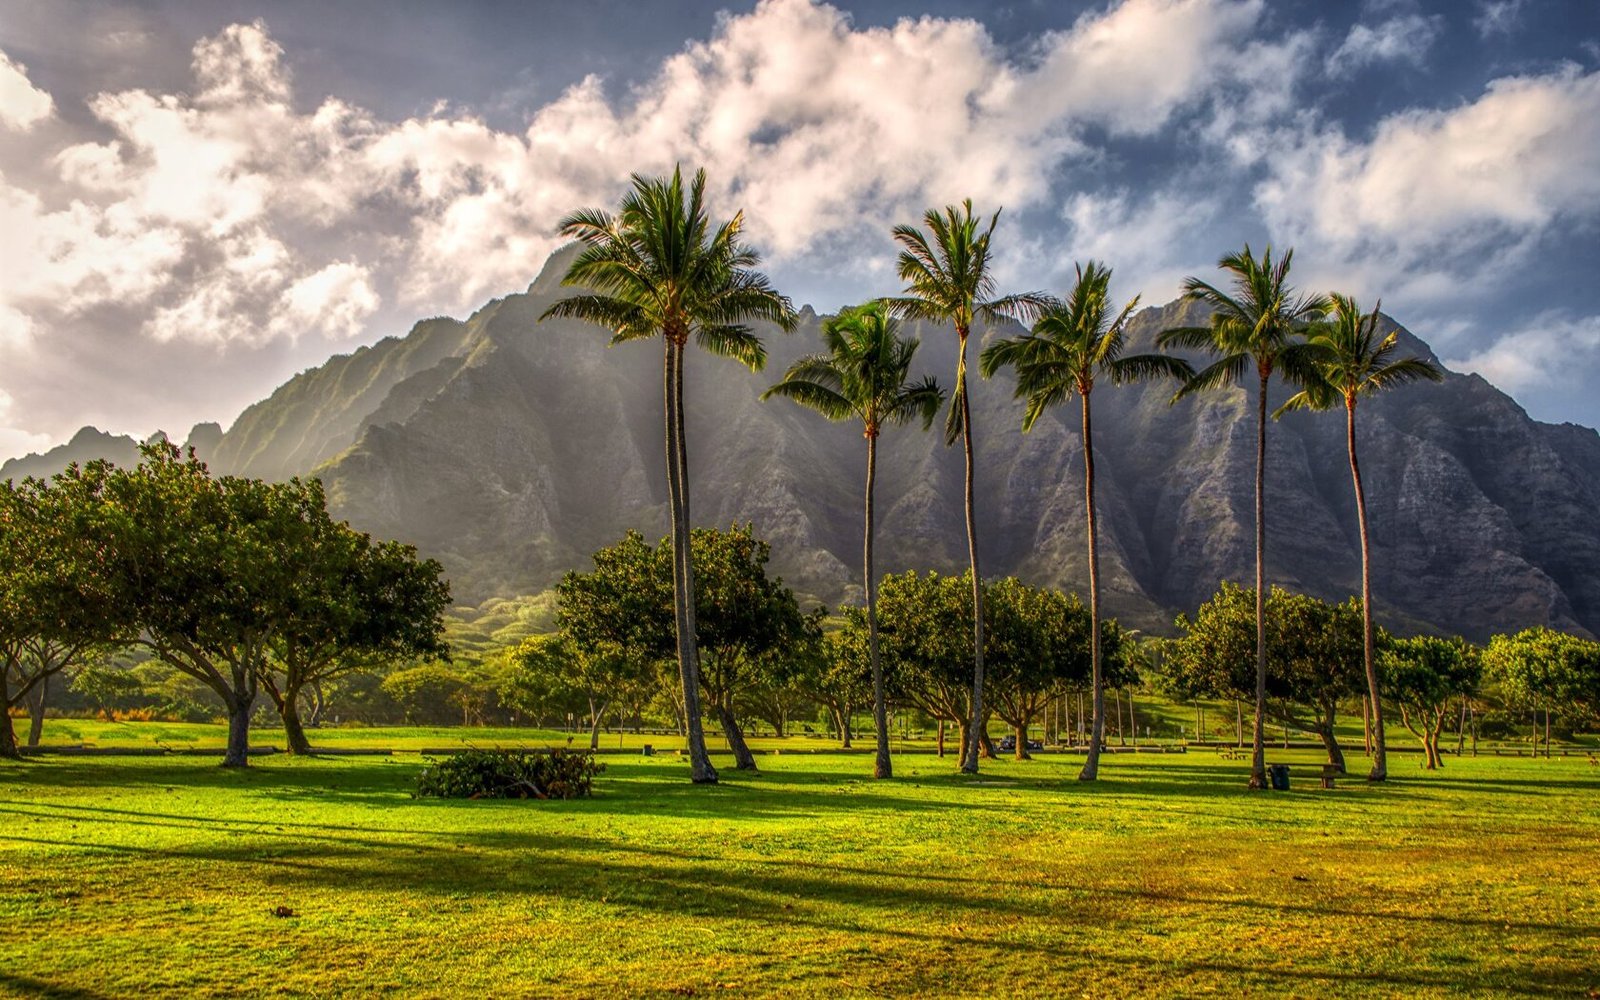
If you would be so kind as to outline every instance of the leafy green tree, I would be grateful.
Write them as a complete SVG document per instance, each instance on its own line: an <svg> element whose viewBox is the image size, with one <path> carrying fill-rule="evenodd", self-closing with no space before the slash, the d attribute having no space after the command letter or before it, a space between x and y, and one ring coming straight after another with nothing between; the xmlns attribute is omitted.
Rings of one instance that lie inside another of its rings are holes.
<svg viewBox="0 0 1600 1000"><path fill-rule="evenodd" d="M676 649L688 725L692 781L711 784L717 777L706 751L698 702L700 681L696 633L694 579L683 389L684 350L690 339L713 354L733 358L753 370L763 368L766 352L759 337L745 324L753 319L770 321L789 331L797 321L791 304L756 269L760 256L742 241L743 212L713 228L704 208L705 171L697 171L686 193L678 168L670 179L635 176L617 214L587 208L562 220L560 232L584 244L562 283L588 288L590 292L563 299L549 308L542 317L570 317L601 325L613 331L612 344L661 336L664 346L664 392L668 486L674 556L672 570Z"/></svg>
<svg viewBox="0 0 1600 1000"><path fill-rule="evenodd" d="M1434 635L1392 640L1385 644L1380 660L1384 685L1399 708L1402 724L1421 741L1426 755L1426 768L1432 770L1442 766L1439 741L1452 700L1474 693L1482 677L1482 662L1478 651L1460 639L1444 639Z"/></svg>
<svg viewBox="0 0 1600 1000"><path fill-rule="evenodd" d="M1274 587L1264 604L1268 656L1262 712L1287 725L1319 736L1332 764L1344 769L1344 757L1334 732L1338 703L1361 692L1365 682L1361 654L1362 640L1359 604L1353 600L1336 605ZM1162 664L1169 690L1183 700L1218 697L1247 697L1255 682L1253 663L1255 594L1247 588L1225 581L1216 595L1200 606L1193 618L1181 614L1175 622L1183 635L1163 644ZM1298 710L1303 707L1311 710L1309 719Z"/></svg>
<svg viewBox="0 0 1600 1000"><path fill-rule="evenodd" d="M967 731L975 738L981 735L983 719L984 651L981 583L974 490L974 446L967 377L967 344L974 322L990 324L1003 320L1032 318L1048 301L1041 293L1028 293L998 297L990 268L992 236L1000 214L997 210L986 226L974 215L970 199L940 211L929 208L923 220L928 232L906 224L894 227L893 237L901 247L896 270L906 285L903 296L886 300L891 310L901 318L953 325L959 343L957 370L945 430L947 446L962 440L965 464L964 508L968 540L973 612L969 621L974 636L969 650L973 658L971 716ZM964 746L961 769L968 773L978 773L979 746Z"/></svg>
<svg viewBox="0 0 1600 1000"><path fill-rule="evenodd" d="M825 611L819 608L806 615L798 641L770 653L763 661L767 671L763 688L770 691L793 691L828 713L844 749L852 745L853 734L852 719L857 707L875 697L865 630L825 633L822 627Z"/></svg>
<svg viewBox="0 0 1600 1000"><path fill-rule="evenodd" d="M909 370L919 342L897 336L897 328L882 302L849 309L822 324L822 336L827 353L804 357L790 366L782 381L768 389L763 398L780 395L816 411L831 420L860 419L867 444L867 461L864 512L864 585L876 744L875 777L886 778L892 776L885 691L878 651L874 568L874 494L878 437L883 427L919 418L926 431L943 402L943 392L931 377L913 383Z"/></svg>
<svg viewBox="0 0 1600 1000"><path fill-rule="evenodd" d="M880 656L890 699L917 708L928 717L956 725L963 753L972 742L971 672L962 665L972 661L972 588L966 576L921 575L914 571L888 575L880 579L879 612ZM844 612L845 649L864 649L866 626L864 610L848 607Z"/></svg>
<svg viewBox="0 0 1600 1000"><path fill-rule="evenodd" d="M402 709L405 722L412 724L445 725L457 722L464 726L483 722L488 708L497 700L494 679L469 665L431 661L392 671L383 678L380 689Z"/></svg>
<svg viewBox="0 0 1600 1000"><path fill-rule="evenodd" d="M1105 725L1104 684L1098 630L1100 589L1094 459L1090 398L1097 379L1104 378L1118 385L1162 376L1186 380L1194 374L1187 362L1167 355L1124 355L1126 323L1140 300L1136 297L1115 314L1109 296L1110 269L1093 261L1077 268L1077 282L1066 301L1051 301L1037 320L1031 333L994 342L980 355L980 368L987 378L1003 367L1014 367L1017 374L1016 396L1026 400L1022 429L1027 433L1049 408L1067 403L1075 394L1080 401L1084 459L1089 580L1091 629L1093 732L1080 780L1096 779Z"/></svg>
<svg viewBox="0 0 1600 1000"><path fill-rule="evenodd" d="M649 664L616 644L606 643L582 648L567 635L558 633L524 639L511 654L509 667L520 675L516 683L503 689L502 700L532 716L553 710L565 712L570 705L581 706L589 725L591 750L598 749L601 725L612 704L630 701L630 692L651 680Z"/></svg>
<svg viewBox="0 0 1600 1000"><path fill-rule="evenodd" d="M1276 372L1297 385L1315 380L1320 350L1304 343L1303 331L1326 314L1330 304L1324 296L1296 294L1287 281L1293 257L1292 248L1275 264L1270 246L1260 260L1254 257L1247 243L1242 252L1225 255L1218 264L1231 278L1234 291L1230 294L1194 276L1185 279L1185 300L1210 306L1214 311L1207 326L1168 328L1158 337L1158 345L1211 352L1217 359L1188 379L1173 397L1174 402L1192 394L1231 385L1242 380L1253 366L1258 381L1255 495L1256 549L1255 583L1256 609L1256 669L1251 788L1267 788L1264 753L1267 673L1267 646L1265 560L1265 478L1268 383Z"/></svg>
<svg viewBox="0 0 1600 1000"><path fill-rule="evenodd" d="M1502 696L1512 705L1545 713L1546 755L1549 751L1549 721L1551 713L1558 709L1578 715L1600 715L1600 643L1541 626L1510 635L1495 635L1482 653L1485 669L1500 683Z"/></svg>
<svg viewBox="0 0 1600 1000"><path fill-rule="evenodd" d="M985 585L986 633L986 662L990 670L995 712L1014 729L1016 760L1028 759L1025 730L1042 713L1053 695L1064 687L1085 685L1096 676L1093 659L1097 652L1104 656L1108 675L1119 685L1128 679L1122 634L1114 620L1099 622L1078 598L1053 590L1028 586L1011 577Z"/></svg>
<svg viewBox="0 0 1600 1000"><path fill-rule="evenodd" d="M212 476L192 454L183 459L174 445L160 443L143 447L143 461L133 470L117 470L107 486L109 505L120 517L115 545L123 587L121 599L141 631L137 642L155 657L206 685L223 703L230 724L224 767L247 766L250 717L273 637L288 618L286 597L303 582L301 560L310 531L312 495L299 481L274 486L254 480Z"/></svg>
<svg viewBox="0 0 1600 1000"><path fill-rule="evenodd" d="M415 548L395 542L377 542L328 515L320 481L314 480L296 486L305 492L307 529L302 550L292 557L302 572L295 586L285 594L285 616L267 639L270 654L260 681L281 716L290 753L312 753L299 712L302 693L321 691L321 686L343 675L405 658L448 656L442 615L450 600L448 583L441 578L442 568L435 560L418 560Z"/></svg>
<svg viewBox="0 0 1600 1000"><path fill-rule="evenodd" d="M100 461L83 468L74 466L50 480L0 481L0 757L17 757L18 749L10 711L27 703L33 720L28 742L38 744L43 719L44 693L52 678L131 638L132 623L112 598L118 583L102 542L105 535L105 508L101 499L111 467Z"/></svg>
<svg viewBox="0 0 1600 1000"><path fill-rule="evenodd" d="M1386 389L1423 380L1438 382L1444 377L1437 365L1416 356L1397 357L1398 330L1378 336L1379 307L1365 315L1352 298L1334 293L1332 318L1309 327L1307 343L1322 353L1315 361L1314 376L1280 408L1279 413L1295 409L1327 410L1342 403L1346 416L1347 449L1356 502L1362 565L1362 608L1364 643L1364 665L1373 717L1373 763L1367 779L1380 782L1387 778L1387 758L1372 609L1370 537L1365 493L1357 456L1356 407L1360 399Z"/></svg>
<svg viewBox="0 0 1600 1000"><path fill-rule="evenodd" d="M718 716L740 769L755 769L755 761L746 744L734 710L736 700L761 672L762 659L806 639L806 624L792 590L766 573L771 549L747 524L726 530L694 529L693 535L696 642L702 653L700 680L706 706ZM634 531L619 543L594 554L595 570L588 574L568 573L558 586L558 624L581 647L608 642L643 661L670 658L673 638L672 573L674 554L669 537L653 549ZM698 696L684 711L700 711Z"/></svg>

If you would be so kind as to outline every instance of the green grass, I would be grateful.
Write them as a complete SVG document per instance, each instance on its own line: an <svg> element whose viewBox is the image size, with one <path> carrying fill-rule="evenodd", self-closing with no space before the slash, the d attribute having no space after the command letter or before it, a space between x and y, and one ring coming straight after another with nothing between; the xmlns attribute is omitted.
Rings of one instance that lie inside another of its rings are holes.
<svg viewBox="0 0 1600 1000"><path fill-rule="evenodd" d="M1600 775L1583 760L1453 759L1435 776L1400 758L1397 781L1378 787L1354 779L1326 792L1307 779L1315 753L1271 756L1301 764L1291 793L1245 792L1246 765L1203 754L1110 757L1099 785L1075 783L1077 757L991 762L977 779L953 775L953 759L905 755L893 783L870 780L868 757L845 755L764 756L759 776L731 772L719 787L690 787L680 758L611 756L593 799L573 802L417 801L408 796L422 760L416 756L317 759L261 758L246 772L227 772L204 758L41 758L0 768L0 996L611 996L630 995L829 996L1585 996L1600 986Z"/></svg>

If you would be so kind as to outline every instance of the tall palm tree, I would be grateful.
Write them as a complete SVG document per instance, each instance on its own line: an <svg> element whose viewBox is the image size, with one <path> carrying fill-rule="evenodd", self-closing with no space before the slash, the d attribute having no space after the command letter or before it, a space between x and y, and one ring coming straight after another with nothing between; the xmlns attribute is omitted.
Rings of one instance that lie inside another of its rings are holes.
<svg viewBox="0 0 1600 1000"><path fill-rule="evenodd" d="M1298 294L1286 283L1294 254L1292 248L1275 264L1270 245L1261 259L1255 259L1247 243L1242 252L1225 255L1217 265L1231 277L1231 295L1196 277L1185 278L1185 300L1209 305L1214 309L1208 326L1171 328L1158 337L1159 346L1208 351L1218 359L1191 377L1172 398L1174 402L1193 393L1225 386L1243 380L1253 365L1259 383L1255 489L1256 564L1255 581L1257 633L1255 706L1251 788L1266 788L1264 750L1265 684L1266 672L1264 475L1268 385L1275 371L1296 385L1315 379L1315 359L1320 350L1307 345L1300 336L1308 325L1321 319L1330 308L1326 296Z"/></svg>
<svg viewBox="0 0 1600 1000"><path fill-rule="evenodd" d="M963 748L961 771L977 774L983 718L983 606L974 497L974 445L966 373L966 346L974 322L994 323L1003 319L1030 319L1048 301L1040 292L997 297L990 268L992 235L1001 212L996 211L985 228L973 213L970 198L960 206L948 205L942 212L929 208L923 220L930 236L910 225L895 226L892 236L901 247L896 270L906 285L904 296L886 300L891 311L902 318L954 325L959 345L956 377L945 429L946 445L953 445L958 438L963 442L965 463L965 510L974 607L974 674L969 745Z"/></svg>
<svg viewBox="0 0 1600 1000"><path fill-rule="evenodd" d="M1373 764L1368 779L1375 782L1387 780L1386 747L1379 682L1375 662L1375 636L1371 606L1370 545L1367 507L1357 454L1355 414L1358 399L1389 388L1424 380L1437 382L1444 378L1440 368L1428 360L1414 356L1394 357L1399 342L1397 329L1380 338L1378 331L1381 304L1365 315L1353 298L1334 292L1332 318L1311 328L1306 341L1323 353L1317 364L1317 377L1285 403L1277 413L1298 409L1326 410L1342 403L1346 414L1347 447L1358 516L1362 571L1362 601L1365 668L1373 720Z"/></svg>
<svg viewBox="0 0 1600 1000"><path fill-rule="evenodd" d="M806 356L792 364L781 381L767 390L761 398L782 395L835 421L856 418L862 420L867 447L864 528L864 581L876 735L875 778L892 777L885 691L879 655L874 570L874 494L878 437L884 426L920 418L925 431L942 405L945 393L930 376L918 382L909 382L909 370L919 341L897 336L897 326L881 301L846 310L822 325L822 338L828 353Z"/></svg>
<svg viewBox="0 0 1600 1000"><path fill-rule="evenodd" d="M1031 333L994 342L980 355L980 369L986 378L1008 365L1017 371L1016 396L1026 400L1022 431L1028 432L1047 409L1080 397L1084 460L1091 626L1093 705L1092 735L1080 780L1096 780L1105 725L1104 685L1102 671L1099 563L1090 395L1099 376L1120 384L1163 376L1186 380L1195 374L1187 362L1169 355L1151 354L1124 356L1126 323L1140 300L1137 296L1113 315L1109 295L1110 269L1093 261L1077 268L1077 281L1066 301L1051 303L1037 320Z"/></svg>
<svg viewBox="0 0 1600 1000"><path fill-rule="evenodd" d="M790 331L797 320L792 306L756 268L760 256L740 239L743 212L713 228L704 208L705 172L697 170L686 193L679 168L669 178L649 178L636 174L616 216L599 209L584 209L562 220L559 232L584 244L562 282L589 290L554 303L540 318L573 317L612 329L612 344L661 336L664 346L665 431L669 500L674 548L674 595L677 655L684 698L692 781L712 784L718 779L706 753L699 697L700 680L694 611L687 452L684 425L683 379L684 349L691 338L702 348L758 371L765 365L765 346L745 322L764 319Z"/></svg>

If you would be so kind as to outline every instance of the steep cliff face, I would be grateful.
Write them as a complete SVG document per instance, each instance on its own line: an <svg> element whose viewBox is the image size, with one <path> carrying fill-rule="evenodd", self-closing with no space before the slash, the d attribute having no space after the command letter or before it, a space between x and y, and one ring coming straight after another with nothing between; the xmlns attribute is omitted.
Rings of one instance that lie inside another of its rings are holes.
<svg viewBox="0 0 1600 1000"><path fill-rule="evenodd" d="M242 416L207 455L218 470L277 478L314 471L325 478L336 511L363 529L413 542L445 563L463 600L539 591L631 527L656 537L667 532L660 348L654 341L608 348L604 331L568 321L536 321L561 292L559 255L526 293L489 303L466 321L428 320L411 332L301 374ZM1399 629L1461 632L1475 638L1536 623L1600 633L1600 436L1586 428L1540 424L1479 377L1451 374L1443 384L1410 387L1360 403L1358 419L1375 554L1375 591L1381 620ZM1194 608L1225 579L1252 580L1255 396L1244 386L1169 405L1172 385L1098 386L1093 397L1107 609L1140 628L1166 631L1175 610ZM819 317L807 312L794 335L764 330L771 357L762 375L692 350L686 374L693 520L703 525L750 521L773 543L775 568L802 592L830 603L858 600L865 447L858 427L830 423L786 401L759 402L759 395L796 356L817 349ZM1081 590L1086 584L1082 443L1077 405L1052 413L1024 436L1010 381L974 383L981 552L985 575L1016 574L1036 583ZM1268 574L1274 582L1336 600L1359 589L1359 554L1342 413L1291 415L1268 426ZM959 572L966 564L960 451L915 428L892 428L880 441L878 558L883 573L912 568ZM912 326L923 342L918 368L948 382L955 368L955 337L946 329ZM1204 319L1177 303L1136 316L1131 350L1148 350L1159 330ZM1402 332L1408 350L1431 356L1425 344Z"/></svg>

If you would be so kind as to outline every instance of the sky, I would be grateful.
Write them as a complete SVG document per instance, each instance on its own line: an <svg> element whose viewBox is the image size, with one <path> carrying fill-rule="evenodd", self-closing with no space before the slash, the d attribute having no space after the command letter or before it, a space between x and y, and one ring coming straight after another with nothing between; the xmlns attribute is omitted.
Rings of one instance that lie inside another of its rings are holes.
<svg viewBox="0 0 1600 1000"><path fill-rule="evenodd" d="M1065 292L1076 262L1098 259L1114 268L1114 294L1157 306L1178 296L1184 276L1217 277L1216 260L1241 246L1294 248L1294 283L1377 301L1456 369L1479 372L1543 420L1600 424L1600 3L1595 0L1124 0L1110 3L835 0L436 3L429 0L0 1L0 459L61 444L83 425L140 436L234 418L293 374L436 315L465 316L490 298L525 289L556 245L558 220L576 208L614 206L632 174L703 165L716 212L745 211L746 231L780 290L823 311L897 291L890 227L967 197L983 212L1004 208L996 238L1001 289Z"/></svg>

